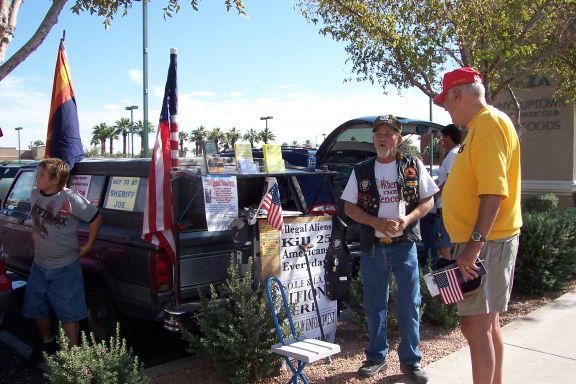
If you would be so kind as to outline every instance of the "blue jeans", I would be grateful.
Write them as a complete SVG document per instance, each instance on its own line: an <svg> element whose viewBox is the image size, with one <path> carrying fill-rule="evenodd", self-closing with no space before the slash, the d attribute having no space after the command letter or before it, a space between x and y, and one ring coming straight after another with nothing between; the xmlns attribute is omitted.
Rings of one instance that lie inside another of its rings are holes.
<svg viewBox="0 0 576 384"><path fill-rule="evenodd" d="M418 262L415 243L400 243L386 246L375 244L372 252L363 252L360 261L360 269L363 285L363 300L364 310L367 317L369 342L365 350L367 360L382 362L386 359L389 349L387 337L387 320L390 272L394 273L397 286L396 317L400 328L401 339L398 349L400 364L411 364L421 362L421 353L418 346L420 341L419 330L419 308L421 303Z"/></svg>

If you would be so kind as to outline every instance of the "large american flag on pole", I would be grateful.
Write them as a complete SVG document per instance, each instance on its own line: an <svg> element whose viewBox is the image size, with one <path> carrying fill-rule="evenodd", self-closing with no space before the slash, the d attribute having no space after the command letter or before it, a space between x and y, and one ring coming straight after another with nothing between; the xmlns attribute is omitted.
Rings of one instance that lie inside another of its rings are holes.
<svg viewBox="0 0 576 384"><path fill-rule="evenodd" d="M279 231L282 231L283 227L283 213L281 205L280 195L278 185L276 178L272 177L267 177L266 180L268 184L266 194L265 194L261 204L261 208L267 215L267 222L273 227Z"/></svg>
<svg viewBox="0 0 576 384"><path fill-rule="evenodd" d="M438 287L441 297L441 301L445 304L449 304L460 301L464 299L462 290L460 285L459 278L457 273L458 267L454 268L451 268L444 271L440 272L434 274L434 278Z"/></svg>
<svg viewBox="0 0 576 384"><path fill-rule="evenodd" d="M154 147L149 174L143 225L143 239L164 249L169 255L174 264L176 258L176 248L173 230L174 226L172 199L171 168L178 166L178 135L177 112L177 53L175 49L170 49L170 61L158 131Z"/></svg>

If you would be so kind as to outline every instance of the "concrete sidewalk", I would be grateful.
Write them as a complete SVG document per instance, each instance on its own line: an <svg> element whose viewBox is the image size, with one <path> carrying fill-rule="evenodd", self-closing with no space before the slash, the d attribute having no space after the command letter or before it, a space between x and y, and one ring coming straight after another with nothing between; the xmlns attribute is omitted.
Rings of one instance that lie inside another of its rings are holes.
<svg viewBox="0 0 576 384"><path fill-rule="evenodd" d="M520 319L506 325L503 329L505 347L503 381L507 383L524 383L553 384L576 383L576 292L570 292ZM430 377L429 384L465 384L472 383L472 373L468 346L425 367Z"/></svg>

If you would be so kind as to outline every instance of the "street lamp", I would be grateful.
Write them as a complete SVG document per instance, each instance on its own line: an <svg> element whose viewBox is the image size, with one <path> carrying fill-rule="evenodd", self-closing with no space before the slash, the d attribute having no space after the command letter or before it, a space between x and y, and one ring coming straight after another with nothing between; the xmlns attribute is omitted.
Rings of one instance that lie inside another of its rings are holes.
<svg viewBox="0 0 576 384"><path fill-rule="evenodd" d="M20 144L20 131L24 128L22 127L16 127L15 130L17 131L18 135L18 163L21 163L21 159Z"/></svg>
<svg viewBox="0 0 576 384"><path fill-rule="evenodd" d="M130 110L131 118L131 127L130 131L131 135L131 155L132 159L134 157L133 140L134 129L133 118L133 111L134 109L138 109L138 106L136 105L131 105L133 106L129 106L125 107L125 110Z"/></svg>
<svg viewBox="0 0 576 384"><path fill-rule="evenodd" d="M264 117L260 117L260 120L265 120L266 122L266 131L268 128L268 121L269 119L273 119L273 116L266 116Z"/></svg>

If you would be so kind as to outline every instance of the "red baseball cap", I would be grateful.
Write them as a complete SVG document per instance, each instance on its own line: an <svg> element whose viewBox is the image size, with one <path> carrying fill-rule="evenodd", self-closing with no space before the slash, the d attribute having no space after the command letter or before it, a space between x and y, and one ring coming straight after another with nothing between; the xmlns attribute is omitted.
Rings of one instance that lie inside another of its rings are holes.
<svg viewBox="0 0 576 384"><path fill-rule="evenodd" d="M445 101L445 96L448 91L454 87L465 84L469 84L478 82L482 82L482 75L476 69L469 67L463 67L444 74L442 92L433 98L434 103L438 105L443 105Z"/></svg>

